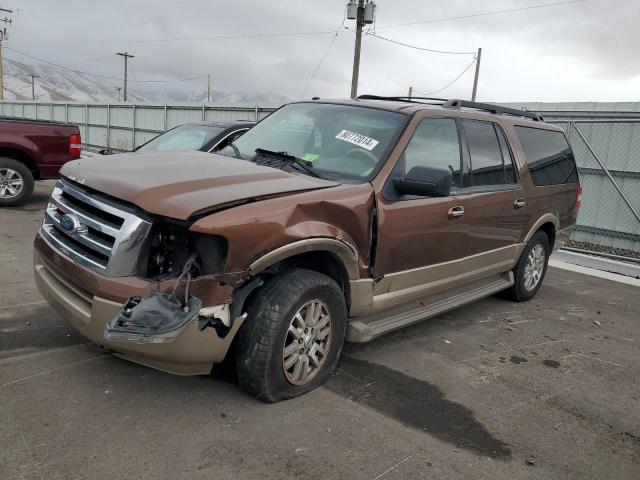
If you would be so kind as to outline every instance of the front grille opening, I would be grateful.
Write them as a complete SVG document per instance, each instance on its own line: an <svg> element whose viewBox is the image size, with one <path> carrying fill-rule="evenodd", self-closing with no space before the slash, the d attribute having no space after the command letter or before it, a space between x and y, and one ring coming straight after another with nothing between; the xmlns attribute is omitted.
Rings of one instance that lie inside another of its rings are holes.
<svg viewBox="0 0 640 480"><path fill-rule="evenodd" d="M85 245L57 229L53 228L49 232L60 241L65 244L70 248L81 253L83 255L90 258L95 261L106 266L109 260L108 256L89 248Z"/></svg>
<svg viewBox="0 0 640 480"><path fill-rule="evenodd" d="M88 203L87 203L68 193L63 191L62 196L66 201L92 215L106 222L112 226L119 229L124 222L124 219L110 213L102 210Z"/></svg>
<svg viewBox="0 0 640 480"><path fill-rule="evenodd" d="M90 236L103 241L102 243L112 246L113 246L115 240L112 236L102 232L90 226L88 226L88 232Z"/></svg>

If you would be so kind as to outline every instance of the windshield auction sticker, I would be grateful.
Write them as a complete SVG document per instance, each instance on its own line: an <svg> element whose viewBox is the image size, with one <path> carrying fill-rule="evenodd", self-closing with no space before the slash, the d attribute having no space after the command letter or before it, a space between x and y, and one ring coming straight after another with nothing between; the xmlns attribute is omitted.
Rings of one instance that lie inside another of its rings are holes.
<svg viewBox="0 0 640 480"><path fill-rule="evenodd" d="M371 152L379 143L379 141L369 137L353 132L347 130L343 130L337 134L335 138L341 140L354 144L363 148Z"/></svg>

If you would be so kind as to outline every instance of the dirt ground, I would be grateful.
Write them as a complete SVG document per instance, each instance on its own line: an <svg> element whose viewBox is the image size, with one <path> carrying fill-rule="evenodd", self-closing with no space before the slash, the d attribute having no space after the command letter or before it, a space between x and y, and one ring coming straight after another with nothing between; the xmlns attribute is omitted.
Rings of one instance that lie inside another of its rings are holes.
<svg viewBox="0 0 640 480"><path fill-rule="evenodd" d="M636 479L640 477L640 294L639 288L551 267L539 295L529 303L517 304L493 297L366 344L347 344L337 372L329 383L304 397L272 405L262 404L243 393L235 384L211 377L176 377L108 356L80 336L47 306L35 287L31 271L32 242L53 182L38 183L34 200L22 208L0 210L0 479L122 479L126 478L279 479L401 479L406 478L519 479Z"/></svg>

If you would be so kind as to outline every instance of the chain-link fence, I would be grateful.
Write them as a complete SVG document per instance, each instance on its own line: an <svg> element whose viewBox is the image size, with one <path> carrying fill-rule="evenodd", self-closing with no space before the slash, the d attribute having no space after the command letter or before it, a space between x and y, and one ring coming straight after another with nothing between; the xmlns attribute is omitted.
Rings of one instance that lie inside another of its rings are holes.
<svg viewBox="0 0 640 480"><path fill-rule="evenodd" d="M582 189L581 206L570 245L571 247L640 260L640 102L627 102L607 103L591 102L587 103L521 103L509 105L540 113L547 122L556 124L564 129L575 154Z"/></svg>

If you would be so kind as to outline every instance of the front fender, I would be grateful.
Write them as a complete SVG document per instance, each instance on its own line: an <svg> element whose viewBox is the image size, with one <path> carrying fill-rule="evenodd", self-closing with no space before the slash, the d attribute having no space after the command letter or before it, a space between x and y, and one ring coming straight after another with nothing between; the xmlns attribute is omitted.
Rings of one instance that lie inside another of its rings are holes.
<svg viewBox="0 0 640 480"><path fill-rule="evenodd" d="M303 252L324 250L336 254L342 261L350 278L360 278L367 273L370 259L371 221L373 206L373 189L369 183L354 185L343 185L319 191L307 192L289 196L275 198L238 206L212 214L195 222L191 227L192 231L223 236L229 243L226 265L226 271L249 271L256 273L281 260Z"/></svg>

